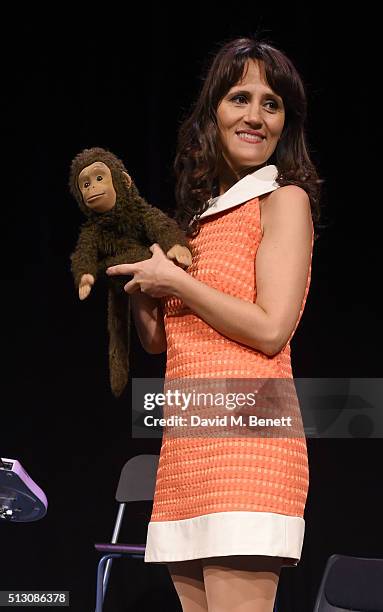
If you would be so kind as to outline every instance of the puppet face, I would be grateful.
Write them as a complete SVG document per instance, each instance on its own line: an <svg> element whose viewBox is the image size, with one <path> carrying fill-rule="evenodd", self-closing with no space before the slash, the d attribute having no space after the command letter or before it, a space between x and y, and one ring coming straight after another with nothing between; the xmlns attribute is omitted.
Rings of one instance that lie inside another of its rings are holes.
<svg viewBox="0 0 383 612"><path fill-rule="evenodd" d="M107 165L100 161L96 161L82 170L79 174L78 179L78 185L82 195L84 203L87 207L98 213L102 213L110 210L115 206L116 200L116 192L113 183L111 171Z"/></svg>

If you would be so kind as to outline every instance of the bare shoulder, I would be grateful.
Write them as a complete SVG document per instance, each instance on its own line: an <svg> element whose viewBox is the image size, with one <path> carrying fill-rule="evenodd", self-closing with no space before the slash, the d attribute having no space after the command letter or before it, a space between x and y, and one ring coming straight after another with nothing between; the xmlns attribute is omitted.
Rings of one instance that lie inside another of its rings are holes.
<svg viewBox="0 0 383 612"><path fill-rule="evenodd" d="M268 226L277 218L292 218L297 216L302 219L304 218L308 219L311 225L311 210L309 197L306 191L301 187L294 185L286 185L275 190L261 198L260 203L261 229L263 234Z"/></svg>

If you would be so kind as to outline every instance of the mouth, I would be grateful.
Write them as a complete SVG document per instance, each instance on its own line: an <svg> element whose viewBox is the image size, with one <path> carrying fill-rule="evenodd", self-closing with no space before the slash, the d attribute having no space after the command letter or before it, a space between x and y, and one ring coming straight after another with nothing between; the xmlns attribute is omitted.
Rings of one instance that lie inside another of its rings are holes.
<svg viewBox="0 0 383 612"><path fill-rule="evenodd" d="M238 131L240 132L236 132L236 134L239 138L241 141L246 142L253 144L258 144L262 143L265 138L266 137L259 133L246 132L244 131Z"/></svg>
<svg viewBox="0 0 383 612"><path fill-rule="evenodd" d="M96 199L106 194L105 193L105 192L102 193L93 195L87 199L87 203L93 202Z"/></svg>

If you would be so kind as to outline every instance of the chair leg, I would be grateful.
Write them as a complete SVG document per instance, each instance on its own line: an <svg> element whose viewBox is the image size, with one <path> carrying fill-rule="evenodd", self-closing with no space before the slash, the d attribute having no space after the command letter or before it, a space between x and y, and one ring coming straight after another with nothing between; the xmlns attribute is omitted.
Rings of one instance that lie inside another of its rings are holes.
<svg viewBox="0 0 383 612"><path fill-rule="evenodd" d="M275 601L274 605L273 612L279 612L279 601L278 594L278 590L277 588L276 598L275 596Z"/></svg>
<svg viewBox="0 0 383 612"><path fill-rule="evenodd" d="M96 612L102 612L103 604L105 593L103 587L103 580L104 576L105 566L108 560L114 558L121 558L122 555L114 553L115 554L110 554L103 556L100 560L98 564L97 573L96 601Z"/></svg>

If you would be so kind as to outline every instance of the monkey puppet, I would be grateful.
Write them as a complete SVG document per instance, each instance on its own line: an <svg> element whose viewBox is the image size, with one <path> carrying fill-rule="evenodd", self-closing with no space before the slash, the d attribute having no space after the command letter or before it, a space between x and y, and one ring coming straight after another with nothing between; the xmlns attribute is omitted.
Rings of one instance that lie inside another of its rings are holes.
<svg viewBox="0 0 383 612"><path fill-rule="evenodd" d="M191 265L191 255L186 237L175 220L171 219L160 210L148 204L140 195L133 181L127 172L122 161L111 152L100 148L83 149L71 162L69 188L87 219L82 226L76 247L71 256L71 268L81 301L87 298L98 275L108 276L104 273L108 267L123 263L133 263L150 258L152 254L148 247L157 242L168 257L183 267ZM112 392L117 398L121 395L128 381L128 367L130 335L130 299L123 289L128 277L108 277L109 286L108 295L109 367Z"/></svg>

